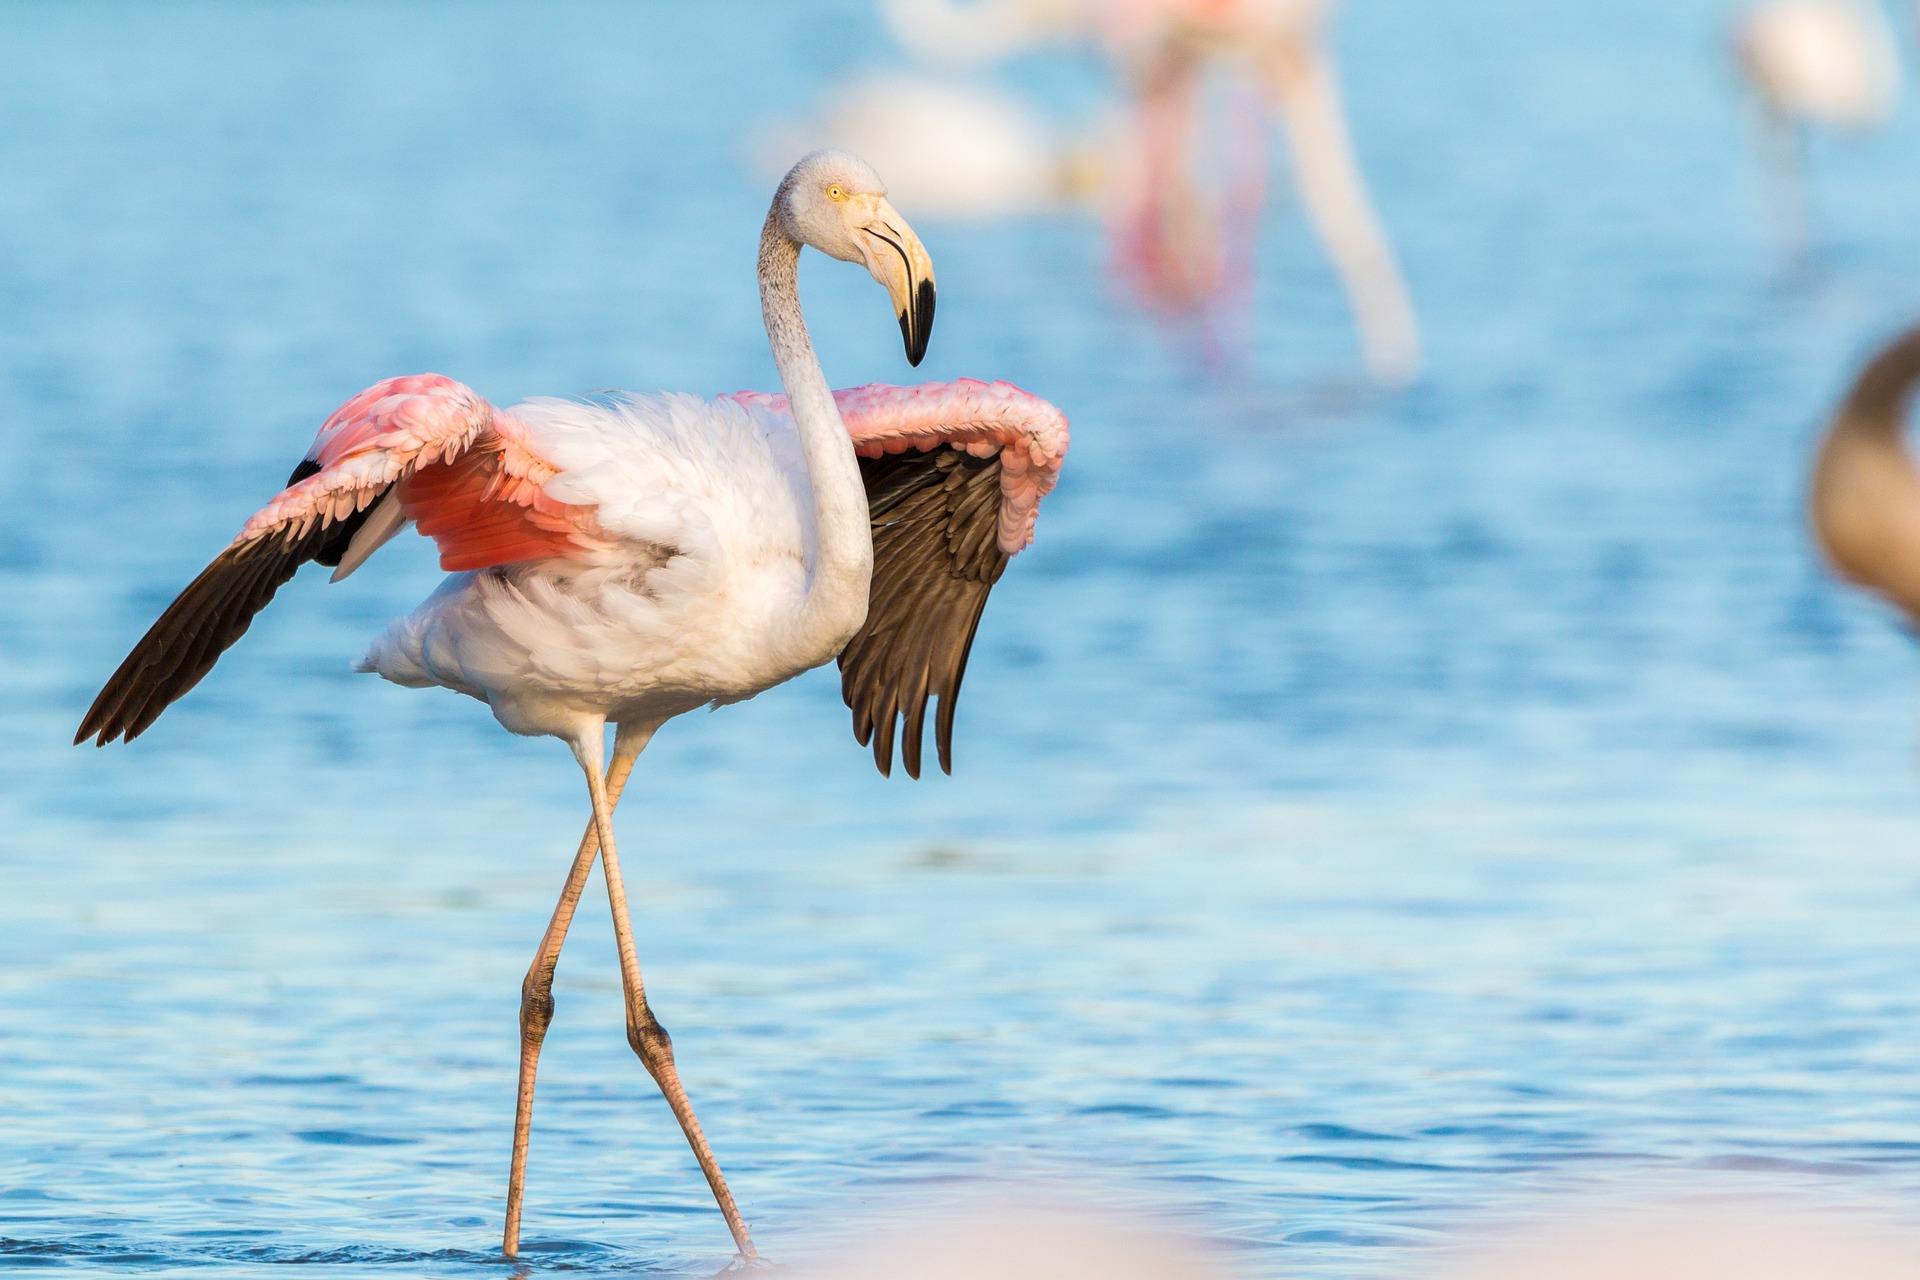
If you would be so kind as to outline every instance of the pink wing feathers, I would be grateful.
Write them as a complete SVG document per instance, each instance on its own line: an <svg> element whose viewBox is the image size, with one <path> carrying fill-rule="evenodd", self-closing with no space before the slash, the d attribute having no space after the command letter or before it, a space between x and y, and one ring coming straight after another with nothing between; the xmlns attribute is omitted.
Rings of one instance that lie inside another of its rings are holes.
<svg viewBox="0 0 1920 1280"><path fill-rule="evenodd" d="M876 383L834 394L859 455L870 460L907 451L931 451L947 444L976 458L998 460L1000 501L994 524L1001 550L1012 556L1031 544L1040 501L1054 488L1069 444L1068 420L1053 404L1008 383L965 379L903 388Z"/></svg>
<svg viewBox="0 0 1920 1280"><path fill-rule="evenodd" d="M919 777L927 704L937 698L935 737L941 768L951 773L951 741L957 696L986 598L1012 556L1030 544L1040 501L1054 486L1069 443L1066 418L1050 403L1009 384L964 380L908 387L875 384L834 393L854 442L869 500L875 559L867 621L840 657L844 698L852 711L857 740L872 747L881 773L890 773L896 737L908 776ZM784 412L785 396L741 392L733 398Z"/></svg>
<svg viewBox="0 0 1920 1280"><path fill-rule="evenodd" d="M385 379L353 397L327 420L285 489L248 521L234 541L184 590L129 654L93 703L74 740L135 738L167 707L198 683L302 564L312 561L348 572L411 519L436 540L446 569L473 569L538 557L577 555L596 544L590 512L553 501L540 488L553 470L532 451L523 425L460 384L437 374Z"/></svg>
<svg viewBox="0 0 1920 1280"><path fill-rule="evenodd" d="M534 449L524 425L460 384L434 374L382 381L351 399L329 418L288 484L170 606L109 680L84 720L75 741L134 738L201 679L302 564L313 561L348 573L410 520L437 543L447 570L477 569L531 559L581 556L610 545L587 508L556 502L543 489L554 470ZM1011 556L1030 543L1039 502L1053 486L1068 444L1067 421L1052 405L1008 384L963 381L914 387L870 386L835 393L861 461L874 530L875 566L868 621L841 657L844 690L861 744L872 742L881 772L889 772L897 727L905 721L900 753L910 775L918 777L927 702L939 699L936 734L942 767L950 770L954 702L985 599ZM785 397L744 391L731 398L784 413Z"/></svg>
<svg viewBox="0 0 1920 1280"><path fill-rule="evenodd" d="M923 452L950 445L978 458L998 458L1001 500L996 522L1001 548L1011 556L1031 543L1039 502L1054 486L1069 444L1068 420L1053 404L1010 383L960 379L953 382L904 386L873 384L835 391L833 395L860 457L873 460L911 450ZM744 391L722 397L784 414L790 411L784 394Z"/></svg>
<svg viewBox="0 0 1920 1280"><path fill-rule="evenodd" d="M530 558L577 555L595 541L584 511L547 498L542 487L555 471L535 451L522 424L463 385L437 374L383 380L352 398L327 420L287 489L247 522L233 547L289 530L302 530L317 516L323 527L352 520L387 495L439 546L443 570L478 569ZM315 558L324 565L338 561L325 552ZM350 541L360 528L337 530ZM398 530L398 520L379 540ZM356 550L361 560L371 548Z"/></svg>

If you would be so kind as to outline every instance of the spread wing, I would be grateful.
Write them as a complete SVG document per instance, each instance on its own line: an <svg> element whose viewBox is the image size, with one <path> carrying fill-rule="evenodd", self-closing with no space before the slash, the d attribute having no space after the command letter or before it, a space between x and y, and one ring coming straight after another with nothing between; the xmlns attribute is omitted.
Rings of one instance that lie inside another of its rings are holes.
<svg viewBox="0 0 1920 1280"><path fill-rule="evenodd" d="M1007 384L966 381L905 388L873 385L835 394L860 456L872 523L875 559L867 621L840 656L843 691L860 744L871 745L881 774L890 774L896 739L908 776L919 778L928 701L938 698L934 729L940 766L950 774L954 715L967 660L988 596L1014 554L1030 543L1039 501L1053 487L1068 444L1067 421L1051 404Z"/></svg>
<svg viewBox="0 0 1920 1280"><path fill-rule="evenodd" d="M590 516L547 499L540 487L553 471L531 450L523 427L460 384L436 374L381 381L348 401L328 419L284 491L248 521L234 541L175 599L110 678L86 714L74 741L132 739L203 678L286 582L307 562L336 567L335 579L345 576L412 519L439 543L443 568L472 569L542 556L577 554L592 543Z"/></svg>

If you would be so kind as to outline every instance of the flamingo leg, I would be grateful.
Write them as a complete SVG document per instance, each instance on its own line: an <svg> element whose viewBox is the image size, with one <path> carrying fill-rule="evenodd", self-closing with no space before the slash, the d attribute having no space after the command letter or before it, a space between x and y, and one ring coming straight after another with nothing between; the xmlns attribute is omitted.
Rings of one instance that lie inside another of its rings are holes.
<svg viewBox="0 0 1920 1280"><path fill-rule="evenodd" d="M540 1051L555 1009L551 989L557 962L580 897L600 848L597 822L589 820L564 888L523 983L520 1013L520 1059L516 1113L502 1253L509 1257L518 1256L527 1152L529 1147L532 1106ZM621 725L605 783L609 806L616 806L636 760L655 730Z"/></svg>
<svg viewBox="0 0 1920 1280"><path fill-rule="evenodd" d="M1268 90L1286 128L1302 204L1341 281L1356 317L1365 357L1375 378L1390 385L1407 384L1418 375L1421 359L1418 325L1395 255L1373 209L1352 150L1333 65L1316 41L1290 41L1277 48L1267 67Z"/></svg>
<svg viewBox="0 0 1920 1280"><path fill-rule="evenodd" d="M1110 250L1112 267L1148 306L1172 315L1190 308L1193 301L1188 281L1197 274L1191 264L1191 245L1179 239L1190 231L1193 219L1187 207L1195 197L1187 156L1194 124L1197 71L1189 54L1163 50L1131 69L1135 103L1124 159L1110 195Z"/></svg>
<svg viewBox="0 0 1920 1280"><path fill-rule="evenodd" d="M755 1260L759 1256L677 1072L669 1036L648 1007L636 953L612 825L612 808L602 777L603 733L597 728L573 743L591 793L619 955L626 1002L628 1040L664 1096L681 1126L729 1228L742 1259Z"/></svg>
<svg viewBox="0 0 1920 1280"><path fill-rule="evenodd" d="M1220 372L1239 372L1251 366L1257 254L1262 217L1267 199L1271 128L1266 105L1256 88L1237 77L1225 87L1221 165L1224 173L1220 227L1221 274L1205 318L1210 359Z"/></svg>
<svg viewBox="0 0 1920 1280"><path fill-rule="evenodd" d="M1810 246L1808 204L1803 175L1802 138L1793 120L1762 109L1760 113L1761 146L1768 201L1782 249L1790 264L1798 266L1807 262Z"/></svg>

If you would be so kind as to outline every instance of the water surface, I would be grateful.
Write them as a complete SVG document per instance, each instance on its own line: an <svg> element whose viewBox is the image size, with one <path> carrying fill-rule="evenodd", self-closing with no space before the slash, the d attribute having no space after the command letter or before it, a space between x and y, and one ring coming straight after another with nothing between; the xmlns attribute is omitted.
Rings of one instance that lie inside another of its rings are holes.
<svg viewBox="0 0 1920 1280"><path fill-rule="evenodd" d="M1806 545L1798 513L1806 449L1854 360L1920 309L1920 122L1812 151L1825 254L1810 273L1780 272L1759 222L1746 122L1722 54L1727 3L1352 3L1341 35L1360 146L1428 328L1431 375L1402 397L1364 395L1340 296L1289 209L1274 211L1262 269L1259 370L1247 385L1213 388L1105 288L1092 225L1070 219L967 228L916 217L943 284L928 377L1004 376L1060 403L1075 424L1070 470L987 612L959 721L957 778L882 781L854 743L830 672L663 732L622 809L623 848L649 990L762 1249L778 1257L916 1191L938 1198L987 1179L1045 1179L1230 1240L1253 1276L1402 1275L1467 1222L1563 1191L1715 1181L1909 1205L1920 1188L1920 799L1914 650L1884 612L1828 583ZM436 580L428 547L400 545L345 586L296 581L196 693L130 749L65 746L91 694L146 624L282 480L328 409L379 375L435 369L500 400L613 386L716 392L775 383L751 287L766 189L744 163L757 125L893 54L863 5L231 5L9 6L0 134L0 486L0 700L0 1265L263 1273L282 1263L494 1275L511 1114L518 987L587 809L565 751L501 734L478 704L351 675L361 645ZM527 1228L532 1266L706 1274L727 1259L726 1237L673 1123L626 1047L604 899L590 898L562 964L536 1124ZM891 318L860 273L812 263L804 288L832 381L909 380ZM1065 120L1097 110L1098 68L1070 57L1021 61L1000 74Z"/></svg>

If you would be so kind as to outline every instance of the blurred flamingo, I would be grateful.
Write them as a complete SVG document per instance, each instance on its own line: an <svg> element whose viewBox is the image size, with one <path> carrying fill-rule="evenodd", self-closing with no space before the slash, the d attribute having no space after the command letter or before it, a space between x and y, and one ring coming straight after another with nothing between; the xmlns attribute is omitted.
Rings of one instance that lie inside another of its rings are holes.
<svg viewBox="0 0 1920 1280"><path fill-rule="evenodd" d="M1920 327L1915 327L1885 346L1867 363L1842 403L1819 450L1811 484L1810 513L1816 536L1830 563L1844 577L1886 598L1920 626L1920 471L1903 443L1906 420L1920 374Z"/></svg>
<svg viewBox="0 0 1920 1280"><path fill-rule="evenodd" d="M1773 213L1789 250L1797 256L1806 244L1801 141L1807 125L1857 132L1879 127L1891 117L1900 95L1901 75L1894 31L1875 0L1772 0L1749 11L1734 31L1736 59L1758 103Z"/></svg>
<svg viewBox="0 0 1920 1280"><path fill-rule="evenodd" d="M888 174L891 193L923 213L953 219L998 218L1051 210L1085 200L1097 192L1102 164L1097 147L1070 139L1015 96L985 83L947 77L894 73L853 79L831 96L813 119L764 127L756 147L764 169L775 175L794 151L817 145L852 150Z"/></svg>
<svg viewBox="0 0 1920 1280"><path fill-rule="evenodd" d="M1122 74L1132 103L1107 167L1107 204L1113 267L1150 308L1195 321L1215 354L1231 362L1250 328L1255 252L1266 199L1273 116L1277 115L1288 137L1299 199L1350 300L1369 370L1378 381L1394 386L1416 378L1421 361L1418 325L1395 255L1370 201L1353 152L1325 32L1333 0L926 0L887 0L886 13L901 40L927 57L969 63L1007 54L1025 43L1072 38L1097 41Z"/></svg>
<svg viewBox="0 0 1920 1280"><path fill-rule="evenodd" d="M810 343L797 292L801 245L865 266L890 294L912 364L927 346L936 302L930 260L870 167L848 153L808 154L780 183L761 235L758 270L764 321L786 395L742 393L707 401L680 394L618 395L599 403L537 399L504 411L438 374L388 379L353 397L329 418L286 489L255 515L137 644L88 711L75 741L133 739L201 679L303 562L319 562L344 578L410 521L435 541L451 578L374 644L359 667L405 686L442 686L486 701L508 731L561 738L584 771L594 813L521 991L521 1061L503 1250L516 1255L538 1053L552 1015L553 970L596 853L602 857L620 956L629 1041L677 1116L743 1257L755 1257L754 1245L677 1074L670 1042L645 1000L614 841L611 813L638 755L665 721L703 705L739 702L838 656L857 737L889 772L897 728L906 771L917 777L928 700L940 699L935 731L941 765L949 770L955 700L985 598L1012 556L1026 545L1068 445L1066 420L1049 404L1004 383L966 382L831 392ZM618 726L610 765L603 759L607 723Z"/></svg>
<svg viewBox="0 0 1920 1280"><path fill-rule="evenodd" d="M1085 40L1097 29L1102 0L881 0L883 15L898 39L912 52L931 63L975 67L996 62L1039 44Z"/></svg>
<svg viewBox="0 0 1920 1280"><path fill-rule="evenodd" d="M1417 376L1421 361L1417 321L1392 249L1374 211L1354 156L1324 31L1332 0L1109 0L1104 11L1106 44L1127 72L1136 98L1131 164L1116 163L1116 184L1110 203L1117 263L1148 299L1173 311L1196 313L1229 347L1249 324L1255 249L1265 199L1271 118L1276 113L1287 133L1300 200L1350 300L1369 371L1381 383L1398 386ZM1209 199L1201 195L1201 146L1209 136L1217 140L1218 191ZM1208 80L1219 83L1215 120L1208 124Z"/></svg>

